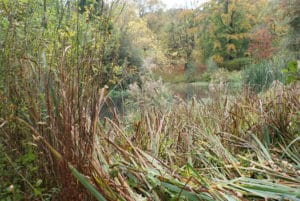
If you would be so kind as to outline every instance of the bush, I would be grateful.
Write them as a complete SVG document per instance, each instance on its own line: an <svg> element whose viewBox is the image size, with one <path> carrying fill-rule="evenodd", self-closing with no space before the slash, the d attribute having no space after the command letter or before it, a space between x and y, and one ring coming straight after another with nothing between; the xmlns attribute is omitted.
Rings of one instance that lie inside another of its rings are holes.
<svg viewBox="0 0 300 201"><path fill-rule="evenodd" d="M263 61L259 63L253 64L252 64L244 71L243 76L244 83L249 86L253 90L257 93L269 88L273 81L277 80L282 81L283 81L283 76L281 71L282 67L282 62L280 62L273 60L269 60L271 61Z"/></svg>
<svg viewBox="0 0 300 201"><path fill-rule="evenodd" d="M289 84L294 82L298 80L300 80L300 70L298 69L298 65L297 61L290 61L287 65L287 67L283 69L282 70L283 73L285 78L285 83Z"/></svg>
<svg viewBox="0 0 300 201"><path fill-rule="evenodd" d="M211 73L207 72L206 72L202 74L202 80L206 82L210 82L212 78L211 77Z"/></svg>
<svg viewBox="0 0 300 201"><path fill-rule="evenodd" d="M22 153L6 145L1 143L1 137L0 140L0 173L1 177L0 186L0 200L42 200L46 201L51 200L55 193L58 189L53 187L49 192L46 187L48 183L46 178L42 177L41 171L39 168L39 162L37 156L37 152L31 142L25 142L20 143L22 148Z"/></svg>
<svg viewBox="0 0 300 201"><path fill-rule="evenodd" d="M221 67L226 69L230 71L238 70L242 70L243 69L248 65L251 63L251 58L245 57L241 58L236 58L236 59L224 62L221 65Z"/></svg>
<svg viewBox="0 0 300 201"><path fill-rule="evenodd" d="M211 73L214 72L219 68L216 62L215 63L212 57L211 57L206 61L207 71Z"/></svg>
<svg viewBox="0 0 300 201"><path fill-rule="evenodd" d="M191 62L188 62L185 66L185 75L188 83L189 82L193 82L195 81L194 76L196 72L196 67L195 63Z"/></svg>

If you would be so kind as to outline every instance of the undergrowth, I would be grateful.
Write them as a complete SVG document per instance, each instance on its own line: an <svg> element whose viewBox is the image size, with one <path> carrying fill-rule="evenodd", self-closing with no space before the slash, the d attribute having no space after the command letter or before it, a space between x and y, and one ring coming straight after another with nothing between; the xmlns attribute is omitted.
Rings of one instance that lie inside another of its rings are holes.
<svg viewBox="0 0 300 201"><path fill-rule="evenodd" d="M300 195L299 189L300 185L299 131L300 119L299 109L300 105L300 90L299 85L271 89L265 93L256 95L248 91L237 97L212 97L212 101L204 103L195 99L189 103L179 99L170 100L170 96L164 96L167 90L160 90L161 84L149 83L142 89L136 87L131 94L133 110L128 114L136 116L123 121L117 117L113 120L107 118L97 134L95 144L97 144L91 163L93 164L93 181L101 193L101 200L251 200L255 199L298 200ZM158 96L160 104L153 104Z"/></svg>
<svg viewBox="0 0 300 201"><path fill-rule="evenodd" d="M243 94L234 97L221 95L211 97L211 101L205 102L195 99L187 102L179 98L173 98L160 81L144 80L143 87L132 85L128 94L131 100L127 104L127 112L121 119L117 114L111 119L106 118L100 124L98 118L91 120L88 112L83 116L86 120L81 129L93 129L93 146L86 163L77 164L79 161L65 154L63 150L77 147L77 155L86 156L84 150L79 150L78 139L75 134L68 135L69 140L73 144L61 144L62 148L56 147L44 137L40 125L46 126L47 122L33 124L25 119L15 117L18 123L33 133L35 142L52 153L51 159L59 166L65 167L60 173L67 182L77 180L78 195L73 194L71 199L78 199L85 188L98 200L221 200L251 200L255 199L292 200L299 200L300 174L299 142L300 114L300 91L299 84L271 88L266 92L258 95L250 91L245 90ZM105 88L99 91L99 97L97 104L89 110L98 115L101 111L101 106L104 102ZM65 118L72 117L71 113L65 112ZM78 126L75 120L72 127ZM86 167L84 174L80 173ZM75 151L69 150L73 155ZM60 125L57 121L56 128ZM82 139L80 143L86 142Z"/></svg>
<svg viewBox="0 0 300 201"><path fill-rule="evenodd" d="M134 200L233 200L250 200L256 198L298 200L299 196L300 173L299 168L299 129L300 125L299 106L299 86L295 85L290 87L283 87L279 90L271 89L266 93L258 95L248 92L236 98L220 97L208 103L199 102L195 100L190 103L180 100L174 100L158 107L150 104L149 97L155 98L155 89L148 94L138 95L135 104L140 104L139 118L125 125L119 124L107 119L107 124L110 135L106 146L111 145L110 154L116 159L109 165L114 173L115 177L126 181L125 187Z"/></svg>
<svg viewBox="0 0 300 201"><path fill-rule="evenodd" d="M135 78L137 66L132 66L118 52L121 45L122 30L114 26L123 5L117 0L113 2L99 13L99 4L91 5L81 11L76 1L59 1L52 5L47 1L20 1L15 0L1 2L0 22L3 26L3 33L0 37L1 42L0 57L0 172L0 200L61 200L65 201L120 200L137 201L148 200L162 201L169 200L300 200L300 174L299 141L300 103L299 84L276 87L257 95L249 90L235 97L215 94L207 101L192 99L188 102L171 96L161 81L153 82L145 80L143 84L132 85L123 118L112 107L111 118L100 118L103 107L108 101L109 91L119 82L125 82L129 85ZM232 82L238 82L240 78L238 74L232 78ZM193 70L189 76L199 79ZM175 79L171 73L168 78Z"/></svg>

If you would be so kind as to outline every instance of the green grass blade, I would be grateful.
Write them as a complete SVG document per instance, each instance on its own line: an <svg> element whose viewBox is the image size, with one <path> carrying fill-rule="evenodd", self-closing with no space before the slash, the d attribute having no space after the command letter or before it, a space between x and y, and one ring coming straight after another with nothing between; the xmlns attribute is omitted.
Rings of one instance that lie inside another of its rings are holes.
<svg viewBox="0 0 300 201"><path fill-rule="evenodd" d="M107 201L95 188L85 177L85 176L81 174L81 173L77 171L77 169L73 167L73 166L69 164L69 168L71 171L71 172L79 181L98 201Z"/></svg>
<svg viewBox="0 0 300 201"><path fill-rule="evenodd" d="M256 142L259 146L259 147L264 155L262 156L264 156L266 160L270 161L271 159L270 153L269 152L266 148L257 137L253 134L251 134L251 135Z"/></svg>
<svg viewBox="0 0 300 201"><path fill-rule="evenodd" d="M239 178L229 183L229 187L234 190L240 191L241 190L249 193L255 196L266 198L279 199L285 199L297 201L300 201L300 192L299 188L293 188L286 185L278 184L270 182L271 181L253 179L245 178Z"/></svg>
<svg viewBox="0 0 300 201"><path fill-rule="evenodd" d="M190 192L186 190L184 190L180 188L179 187L169 183L165 182L161 182L162 186L164 187L170 191L174 193L176 194L174 195L179 195L181 194L186 200L191 201L197 201L201 200L212 201L214 200L211 196L205 193L197 194L199 193Z"/></svg>

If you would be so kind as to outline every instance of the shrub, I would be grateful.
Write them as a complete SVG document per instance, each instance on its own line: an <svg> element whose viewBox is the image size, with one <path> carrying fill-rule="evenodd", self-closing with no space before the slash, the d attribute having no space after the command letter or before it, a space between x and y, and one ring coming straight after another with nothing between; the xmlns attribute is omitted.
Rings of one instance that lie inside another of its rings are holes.
<svg viewBox="0 0 300 201"><path fill-rule="evenodd" d="M22 148L22 152L15 150L5 144L0 143L0 173L1 177L0 188L0 200L42 200L46 201L51 199L58 189L53 187L49 192L45 185L49 185L48 181L42 177L41 172L39 168L39 162L37 156L37 152L32 144L25 141L19 144ZM7 143L7 139L2 141ZM0 137L0 142L2 140Z"/></svg>
<svg viewBox="0 0 300 201"><path fill-rule="evenodd" d="M202 79L203 81L210 82L211 80L211 74L212 73L206 72L202 74Z"/></svg>
<svg viewBox="0 0 300 201"><path fill-rule="evenodd" d="M189 82L193 82L195 81L194 76L195 72L196 74L196 67L195 63L191 62L188 62L185 66L185 75L188 83Z"/></svg>
<svg viewBox="0 0 300 201"><path fill-rule="evenodd" d="M230 71L238 70L242 70L243 69L248 65L251 63L251 58L245 57L241 58L237 58L233 60L227 61L221 64L221 68L222 67Z"/></svg>
<svg viewBox="0 0 300 201"><path fill-rule="evenodd" d="M273 81L276 80L282 81L283 79L283 74L282 76L280 61L279 63L276 61L272 60L270 61L263 61L259 63L255 64L251 64L247 69L246 68L243 74L243 79L245 84L250 86L250 88L256 92L260 92L265 89L268 89Z"/></svg>
<svg viewBox="0 0 300 201"><path fill-rule="evenodd" d="M211 56L206 62L207 70L209 72L214 72L215 71L219 68L217 64L213 59Z"/></svg>
<svg viewBox="0 0 300 201"><path fill-rule="evenodd" d="M300 80L300 70L298 69L298 65L297 61L290 61L287 65L287 67L283 69L282 70L283 73L285 77L285 83L289 84L298 80Z"/></svg>

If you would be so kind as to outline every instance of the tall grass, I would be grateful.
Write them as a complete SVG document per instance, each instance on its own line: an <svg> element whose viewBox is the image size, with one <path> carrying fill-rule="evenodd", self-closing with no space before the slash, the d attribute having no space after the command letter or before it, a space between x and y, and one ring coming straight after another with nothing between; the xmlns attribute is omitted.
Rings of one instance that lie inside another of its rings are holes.
<svg viewBox="0 0 300 201"><path fill-rule="evenodd" d="M179 100L160 105L152 104L150 97L160 94L159 88L153 89L152 85L148 95L146 88L144 92L136 93L135 104L140 105L140 110L135 110L139 117L125 124L106 119L106 124L97 139L98 147L96 163L103 164L97 166L95 178L105 196L109 200L234 200L271 199L284 199L295 200L299 199L299 133L299 88L295 87L283 88L279 96L277 92L270 91L261 97L247 93L235 98L230 98L223 97L209 103L203 103L195 100L190 103ZM105 183L110 178L111 184Z"/></svg>
<svg viewBox="0 0 300 201"><path fill-rule="evenodd" d="M274 57L272 60L268 60L262 61L258 63L253 63L246 67L244 71L243 79L245 84L251 87L254 91L259 92L260 92L269 88L273 82L273 81L277 80L283 82L284 78L282 73L282 69L286 67L286 59L284 59L280 57L276 58Z"/></svg>
<svg viewBox="0 0 300 201"><path fill-rule="evenodd" d="M0 138L4 138L8 145L17 151L22 150L21 141L33 141L39 150L34 153L42 162L37 166L44 177L44 181L52 180L52 185L57 184L61 191L56 199L65 200L93 200L92 196L84 189L72 175L68 163L73 165L80 172L91 177L93 172L93 158L95 149L95 137L99 130L99 113L106 96L106 86L112 86L118 75L118 66L116 57L117 43L117 35L111 36L113 11L118 4L113 4L98 16L93 7L89 7L91 13L85 12L79 12L77 2L69 2L66 6L64 1L51 2L45 1L35 2L37 1L5 1L0 3L1 15L0 24L4 25L2 30L4 34L0 36L1 48L0 68L1 72L1 99L0 114L6 124L0 128L5 135ZM63 160L57 159L58 154L62 155ZM11 15L15 8L19 8L15 14ZM42 26L39 20L42 16ZM32 9L37 9L34 13Z"/></svg>
<svg viewBox="0 0 300 201"><path fill-rule="evenodd" d="M132 96L135 110L122 119L115 115L113 120L106 118L103 122L99 119L102 107L107 98L107 85L113 85L118 68L112 56L117 45L115 39L111 34L111 9L101 17L97 17L94 23L88 21L94 18L86 13L81 15L78 11L78 5L72 4L66 9L58 3L56 7L48 7L47 1L40 2L43 8L34 1L4 1L0 5L6 7L0 15L5 17L5 30L6 35L1 52L1 75L6 74L1 84L0 129L6 144L12 146L14 150L23 150L20 141L26 139L38 150L35 155L39 156L41 172L44 180L54 180L60 189L60 193L53 200L162 200L225 200L284 199L299 200L299 106L299 89L296 85L292 87L284 87L280 92L268 93L258 96L249 92L235 98L223 97L204 103L195 99L189 102L171 97L161 83L146 83L141 87L136 86ZM21 12L12 17L11 12L16 7L20 7ZM33 13L30 9L35 7L39 10L31 16L25 13ZM39 19L43 15L43 24L30 18ZM45 200L40 194L35 199ZM31 186L30 180L25 185Z"/></svg>

